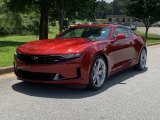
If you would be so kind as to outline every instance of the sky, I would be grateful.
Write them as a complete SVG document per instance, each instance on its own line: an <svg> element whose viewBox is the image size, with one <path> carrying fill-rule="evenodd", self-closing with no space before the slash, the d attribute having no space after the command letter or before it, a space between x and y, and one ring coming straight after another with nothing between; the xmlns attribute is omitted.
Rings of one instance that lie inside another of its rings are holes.
<svg viewBox="0 0 160 120"><path fill-rule="evenodd" d="M114 0L105 0L106 2L110 2L109 3L113 1Z"/></svg>

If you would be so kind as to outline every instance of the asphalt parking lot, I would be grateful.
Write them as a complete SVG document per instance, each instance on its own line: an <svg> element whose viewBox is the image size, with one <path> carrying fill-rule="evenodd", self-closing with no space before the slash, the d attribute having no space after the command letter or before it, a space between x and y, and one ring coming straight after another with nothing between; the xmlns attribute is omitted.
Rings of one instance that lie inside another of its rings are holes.
<svg viewBox="0 0 160 120"><path fill-rule="evenodd" d="M160 118L160 51L160 45L148 47L148 57L147 68L142 72L135 71L131 69L122 72L109 78L102 89L98 91L92 91L84 89L74 86L60 86L44 84L28 84L17 80L13 73L0 76L0 120L159 120Z"/></svg>

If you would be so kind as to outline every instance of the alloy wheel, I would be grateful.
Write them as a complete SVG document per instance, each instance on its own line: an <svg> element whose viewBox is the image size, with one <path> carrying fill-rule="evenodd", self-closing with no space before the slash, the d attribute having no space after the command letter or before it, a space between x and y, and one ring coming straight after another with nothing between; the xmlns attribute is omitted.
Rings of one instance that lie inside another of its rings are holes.
<svg viewBox="0 0 160 120"><path fill-rule="evenodd" d="M106 63L104 59L102 58L104 57L99 56L97 57L96 58L93 63L91 68L90 79L90 88L94 89L98 89L102 87L106 78L107 74L106 76Z"/></svg>
<svg viewBox="0 0 160 120"><path fill-rule="evenodd" d="M144 69L146 65L146 61L147 57L146 51L143 49L141 53L140 60L140 65L141 69Z"/></svg>

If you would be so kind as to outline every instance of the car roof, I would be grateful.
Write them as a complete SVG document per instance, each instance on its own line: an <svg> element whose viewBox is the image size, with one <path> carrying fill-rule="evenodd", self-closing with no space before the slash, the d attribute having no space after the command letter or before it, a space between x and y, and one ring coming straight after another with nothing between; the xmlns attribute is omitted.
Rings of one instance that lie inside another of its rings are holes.
<svg viewBox="0 0 160 120"><path fill-rule="evenodd" d="M115 27L113 28L120 27L126 27L122 25L112 24L90 24L92 25L86 24L81 24L79 25L78 25L73 26L77 28L81 27L79 28L84 27Z"/></svg>

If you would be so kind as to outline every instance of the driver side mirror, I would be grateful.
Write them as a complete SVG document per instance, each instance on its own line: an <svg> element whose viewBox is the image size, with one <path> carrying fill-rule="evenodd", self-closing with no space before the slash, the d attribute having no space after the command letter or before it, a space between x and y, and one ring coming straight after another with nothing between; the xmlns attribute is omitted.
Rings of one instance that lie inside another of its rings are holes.
<svg viewBox="0 0 160 120"><path fill-rule="evenodd" d="M127 37L123 34L117 34L116 37L117 40L121 39L125 39Z"/></svg>

